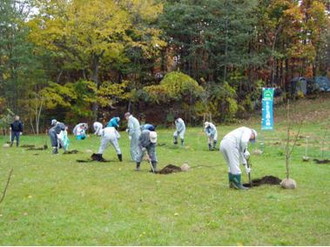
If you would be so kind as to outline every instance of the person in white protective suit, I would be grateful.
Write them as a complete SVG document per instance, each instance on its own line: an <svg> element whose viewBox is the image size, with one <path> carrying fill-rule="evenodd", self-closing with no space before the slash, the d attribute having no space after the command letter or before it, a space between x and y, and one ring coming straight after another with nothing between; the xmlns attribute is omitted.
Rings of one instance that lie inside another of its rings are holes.
<svg viewBox="0 0 330 247"><path fill-rule="evenodd" d="M220 144L220 149L225 159L228 166L228 170L229 186L230 188L241 189L248 189L241 184L241 171L239 165L242 164L245 166L246 173L250 173L251 171L247 164L247 160L249 159L250 154L247 148L249 142L255 142L257 136L257 132L253 129L246 127L241 127L232 131L225 135Z"/></svg>
<svg viewBox="0 0 330 247"><path fill-rule="evenodd" d="M216 148L217 141L218 137L218 135L216 127L213 123L209 122L205 122L204 125L204 130L208 138L208 147L210 151L215 150Z"/></svg>
<svg viewBox="0 0 330 247"><path fill-rule="evenodd" d="M103 127L102 123L96 121L96 122L93 123L94 134L98 136L101 136Z"/></svg>
<svg viewBox="0 0 330 247"><path fill-rule="evenodd" d="M122 161L122 153L119 145L118 140L120 137L119 133L118 133L114 127L107 127L101 130L101 143L97 154L95 155L99 156L99 160L103 160L103 154L109 143L113 146L117 154L119 161Z"/></svg>
<svg viewBox="0 0 330 247"><path fill-rule="evenodd" d="M86 123L80 123L76 125L73 130L73 133L77 140L84 140L86 137L86 132L88 128L88 124Z"/></svg>
<svg viewBox="0 0 330 247"><path fill-rule="evenodd" d="M127 112L126 114L125 112L125 117L128 122L128 127L126 131L128 132L130 140L130 151L131 159L136 162L138 162L139 156L139 151L138 142L141 132L140 124L139 122L131 113Z"/></svg>
<svg viewBox="0 0 330 247"><path fill-rule="evenodd" d="M184 122L182 118L176 117L175 119L175 123L176 129L173 135L174 139L173 143L176 144L178 144L178 136L179 136L181 140L181 144L183 147L184 143L184 136L186 129L185 123Z"/></svg>

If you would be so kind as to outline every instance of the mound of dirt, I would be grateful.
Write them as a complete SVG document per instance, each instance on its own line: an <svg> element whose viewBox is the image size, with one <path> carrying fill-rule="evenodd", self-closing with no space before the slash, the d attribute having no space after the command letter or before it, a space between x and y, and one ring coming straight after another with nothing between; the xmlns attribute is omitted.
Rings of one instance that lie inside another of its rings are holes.
<svg viewBox="0 0 330 247"><path fill-rule="evenodd" d="M91 159L94 161L105 162L107 161L103 158L101 154L99 154L94 153L91 155Z"/></svg>
<svg viewBox="0 0 330 247"><path fill-rule="evenodd" d="M266 184L273 185L278 185L280 184L282 180L277 177L271 176L265 176L261 178L253 179L252 181L252 187L258 186ZM251 185L248 183L244 184L242 184L246 187L251 187Z"/></svg>
<svg viewBox="0 0 330 247"><path fill-rule="evenodd" d="M313 160L317 163L315 164L326 164L330 163L330 160L326 159L322 160L316 159Z"/></svg>
<svg viewBox="0 0 330 247"><path fill-rule="evenodd" d="M91 155L91 159L83 160L76 160L77 162L82 163L97 161L100 162L109 162L111 161L106 160L99 154L94 153Z"/></svg>
<svg viewBox="0 0 330 247"><path fill-rule="evenodd" d="M166 166L162 169L155 173L162 174L169 174L173 173L180 172L182 171L180 167L170 164Z"/></svg>

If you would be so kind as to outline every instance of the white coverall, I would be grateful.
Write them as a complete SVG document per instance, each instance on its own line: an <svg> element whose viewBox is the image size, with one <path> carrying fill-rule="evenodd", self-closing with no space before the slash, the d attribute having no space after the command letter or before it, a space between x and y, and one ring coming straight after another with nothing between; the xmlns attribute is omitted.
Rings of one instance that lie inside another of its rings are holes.
<svg viewBox="0 0 330 247"><path fill-rule="evenodd" d="M184 135L186 130L186 127L184 122L182 118L177 118L175 121L176 130L175 131L173 135L175 139L176 138L179 136L182 141L184 139Z"/></svg>
<svg viewBox="0 0 330 247"><path fill-rule="evenodd" d="M220 144L220 150L223 154L229 169L228 170L231 174L236 175L242 174L240 169L238 165L242 164L246 166L247 162L245 158L244 153L247 148L251 135L252 129L245 127L241 127L232 131L225 135Z"/></svg>
<svg viewBox="0 0 330 247"><path fill-rule="evenodd" d="M74 136L83 135L84 135L87 129L84 128L85 125L88 129L88 127L87 123L80 123L78 124L74 127L74 128L72 132L73 132Z"/></svg>
<svg viewBox="0 0 330 247"><path fill-rule="evenodd" d="M217 130L215 125L214 124L209 122L208 124L209 125L205 127L204 130L208 137L208 144L214 144L212 143L217 142L218 136Z"/></svg>
<svg viewBox="0 0 330 247"><path fill-rule="evenodd" d="M94 134L100 136L101 136L103 127L102 123L98 122L94 122L93 124L94 132L95 130Z"/></svg>
<svg viewBox="0 0 330 247"><path fill-rule="evenodd" d="M140 124L138 120L134 117L131 114L128 119L128 133L130 137L130 151L131 159L136 162L138 162L139 158L139 149L138 145L139 139L141 133Z"/></svg>
<svg viewBox="0 0 330 247"><path fill-rule="evenodd" d="M101 154L103 154L108 145L108 143L112 143L110 144L115 148L117 155L122 153L121 152L119 145L118 140L120 137L119 133L118 133L114 127L107 127L103 129L102 128L101 135L101 145L100 145L98 153Z"/></svg>

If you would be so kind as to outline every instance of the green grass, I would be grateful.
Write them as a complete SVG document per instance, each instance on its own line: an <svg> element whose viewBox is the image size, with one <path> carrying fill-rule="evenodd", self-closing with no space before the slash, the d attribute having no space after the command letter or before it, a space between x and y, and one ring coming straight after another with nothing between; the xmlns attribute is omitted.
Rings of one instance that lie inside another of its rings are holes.
<svg viewBox="0 0 330 247"><path fill-rule="evenodd" d="M325 128L329 128L329 111L325 116L305 122L302 127L299 140L291 158L291 177L296 180L298 187L294 190L285 190L277 186L263 186L254 188L248 191L238 191L229 189L227 179L227 167L219 151L208 152L206 137L200 128L189 128L186 134L186 147L173 147L172 140L173 129L159 130L157 152L160 169L169 163L179 166L186 162L193 168L189 172L166 175L155 175L148 172L150 168L147 162L142 163L142 171L134 172L135 164L129 160L129 144L127 134L122 131L120 143L123 153L124 162L118 162L114 149L110 146L103 156L112 161L108 163L77 163L75 159L86 159L99 148L99 138L92 136L83 141L71 140L70 148L79 150L79 154L63 155L62 149L59 155L52 155L50 150L42 151L28 151L23 148L0 148L0 186L1 192L6 184L9 171L13 167L13 173L5 199L0 205L0 245L7 245L330 245L330 214L329 165L317 165L313 162L301 162L305 151L305 136L310 136L308 155L312 158L320 158L323 141L323 157L330 159L329 146L329 136L324 138ZM250 146L250 151L262 148L265 152L260 156L252 155L251 159L253 166L252 178L258 178L269 175L285 178L284 150L287 125L284 121L276 124L276 131L259 132L259 142ZM236 127L244 125L260 129L260 119L255 119L229 126L218 125L220 139L229 131ZM47 139L43 136L23 136L21 144L33 144L41 147ZM314 104L307 104L309 108L303 107L306 112L313 112ZM329 104L330 100L318 101L318 105ZM1 136L0 140L3 144L8 139ZM244 173L243 178L246 183L248 178ZM278 109L279 114L283 113L283 109ZM276 116L277 120L283 116Z"/></svg>

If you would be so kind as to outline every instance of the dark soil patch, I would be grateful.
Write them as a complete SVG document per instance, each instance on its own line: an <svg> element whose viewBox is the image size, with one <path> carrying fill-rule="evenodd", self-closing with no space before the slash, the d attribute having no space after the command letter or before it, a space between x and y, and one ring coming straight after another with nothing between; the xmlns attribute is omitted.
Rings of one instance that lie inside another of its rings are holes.
<svg viewBox="0 0 330 247"><path fill-rule="evenodd" d="M25 145L21 145L21 147L26 148L34 148L35 146L36 145L23 144Z"/></svg>
<svg viewBox="0 0 330 247"><path fill-rule="evenodd" d="M173 173L180 172L182 171L180 167L170 164L164 167L164 168L157 172L155 173L162 174L169 174Z"/></svg>
<svg viewBox="0 0 330 247"><path fill-rule="evenodd" d="M252 180L252 187L258 186L266 184L273 185L278 185L280 184L282 180L277 177L271 176L263 176L265 177L254 179ZM246 187L251 187L251 185L248 183L244 184L242 184Z"/></svg>
<svg viewBox="0 0 330 247"><path fill-rule="evenodd" d="M328 159L321 160L317 159L315 159L313 160L317 163L315 164L326 164L330 163L330 160Z"/></svg>
<svg viewBox="0 0 330 247"><path fill-rule="evenodd" d="M72 150L70 151L64 151L63 155L64 154L76 154L80 151L76 150Z"/></svg>
<svg viewBox="0 0 330 247"><path fill-rule="evenodd" d="M105 160L101 155L93 153L91 156L91 159L83 160L76 160L77 162L82 163L97 161L98 162L110 162L109 160Z"/></svg>
<svg viewBox="0 0 330 247"><path fill-rule="evenodd" d="M48 149L48 146L47 145L43 145L43 147L36 147L33 145L29 145L31 146L26 149L27 150L29 151L34 150L44 150Z"/></svg>

